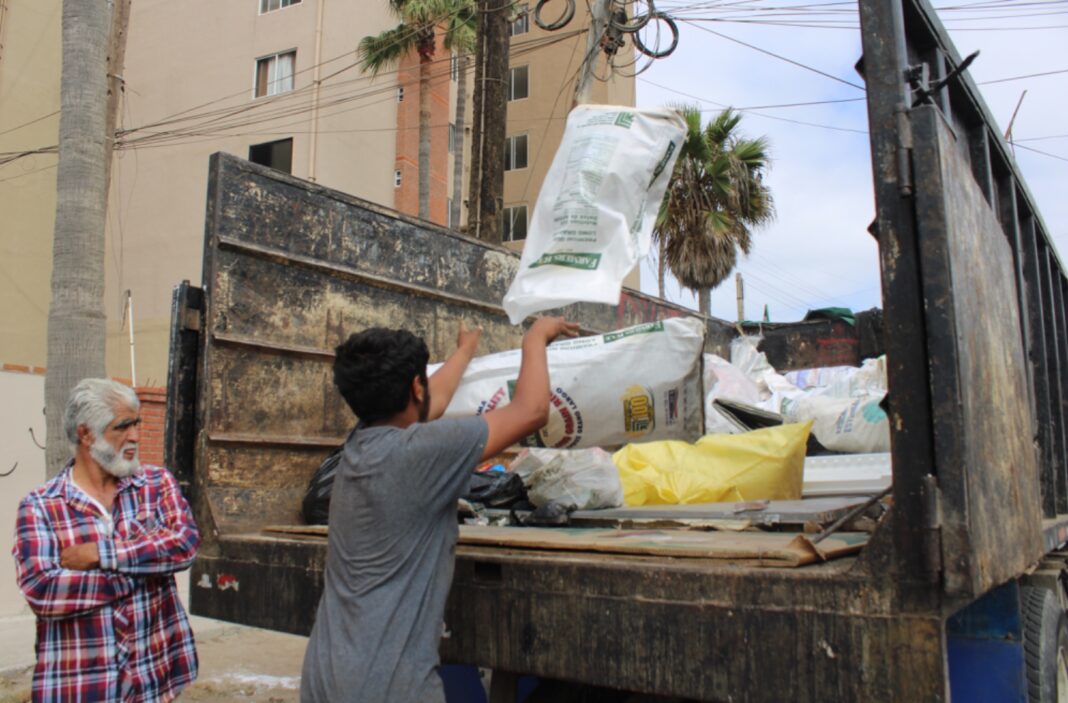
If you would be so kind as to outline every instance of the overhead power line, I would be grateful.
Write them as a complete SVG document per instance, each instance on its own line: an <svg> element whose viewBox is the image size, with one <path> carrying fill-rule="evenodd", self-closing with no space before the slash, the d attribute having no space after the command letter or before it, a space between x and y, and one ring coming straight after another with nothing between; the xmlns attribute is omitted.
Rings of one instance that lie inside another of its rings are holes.
<svg viewBox="0 0 1068 703"><path fill-rule="evenodd" d="M838 82L855 88L862 91L866 90L863 86L843 79L821 70L784 56L756 46L691 22L689 23L701 30L767 55Z"/></svg>

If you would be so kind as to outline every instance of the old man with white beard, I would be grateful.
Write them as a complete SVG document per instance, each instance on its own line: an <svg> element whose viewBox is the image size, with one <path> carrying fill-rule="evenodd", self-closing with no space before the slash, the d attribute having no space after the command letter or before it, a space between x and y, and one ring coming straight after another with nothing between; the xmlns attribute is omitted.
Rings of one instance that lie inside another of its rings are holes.
<svg viewBox="0 0 1068 703"><path fill-rule="evenodd" d="M37 617L36 661L32 689L33 701L171 701L197 674L197 660L193 636L172 575L191 566L200 536L174 477L164 468L139 463L140 418L138 397L130 388L106 379L84 379L73 389L64 414L64 428L74 455L58 475L23 499L19 507L14 549L19 587Z"/></svg>

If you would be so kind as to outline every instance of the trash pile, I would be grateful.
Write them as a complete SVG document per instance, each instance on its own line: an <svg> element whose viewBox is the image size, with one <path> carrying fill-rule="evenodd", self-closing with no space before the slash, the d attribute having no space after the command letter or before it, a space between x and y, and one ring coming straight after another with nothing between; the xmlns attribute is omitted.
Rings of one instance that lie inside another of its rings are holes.
<svg viewBox="0 0 1068 703"><path fill-rule="evenodd" d="M704 325L694 318L677 318L628 328L599 336L563 340L548 347L552 400L548 427L523 441L519 454L500 457L475 469L461 505L461 516L467 524L556 526L569 524L572 513L637 507L703 504L767 505L767 501L795 501L808 497L872 495L889 486L889 421L882 405L887 392L885 357L866 360L861 367L834 367L778 372L758 349L759 337L739 337L731 343L730 360L704 352ZM445 416L480 414L508 404L521 357L519 350L478 357L471 362ZM330 455L311 482L303 511L306 522L324 524L337 455Z"/></svg>
<svg viewBox="0 0 1068 703"><path fill-rule="evenodd" d="M739 410L762 411L767 424L812 422L812 433L819 446L816 453L874 453L890 451L889 420L881 405L887 393L885 356L866 360L861 367L839 366L778 373L758 349L760 338L743 336L732 341L730 362L709 353L704 358L705 433L737 433L754 428L738 418Z"/></svg>

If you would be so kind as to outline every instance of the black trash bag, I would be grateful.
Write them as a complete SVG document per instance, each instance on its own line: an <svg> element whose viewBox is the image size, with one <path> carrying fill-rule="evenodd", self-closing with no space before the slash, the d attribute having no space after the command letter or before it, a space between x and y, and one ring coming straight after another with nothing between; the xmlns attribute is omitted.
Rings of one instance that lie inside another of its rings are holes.
<svg viewBox="0 0 1068 703"><path fill-rule="evenodd" d="M552 499L548 503L536 508L529 506L531 509L523 515L519 514L518 505L513 507L511 513L513 524L522 526L539 527L560 527L570 525L570 514L578 509L574 504L567 504Z"/></svg>
<svg viewBox="0 0 1068 703"><path fill-rule="evenodd" d="M302 502L302 515L306 524L313 525L324 525L328 523L329 507L332 487L337 467L340 462L343 448L338 448L324 459L310 481Z"/></svg>
<svg viewBox="0 0 1068 703"><path fill-rule="evenodd" d="M462 497L470 502L480 503L487 507L505 507L526 497L526 491L521 476L512 472L486 471L472 473L468 490Z"/></svg>

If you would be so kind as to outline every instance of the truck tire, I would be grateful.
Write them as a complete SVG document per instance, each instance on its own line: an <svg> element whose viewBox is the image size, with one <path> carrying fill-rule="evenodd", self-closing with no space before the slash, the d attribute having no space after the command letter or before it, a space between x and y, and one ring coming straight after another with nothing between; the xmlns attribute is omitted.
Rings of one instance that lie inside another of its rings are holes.
<svg viewBox="0 0 1068 703"><path fill-rule="evenodd" d="M1068 619L1055 594L1045 588L1031 587L1022 587L1021 592L1024 644L1028 699L1030 703L1055 703L1059 701L1068 701Z"/></svg>

